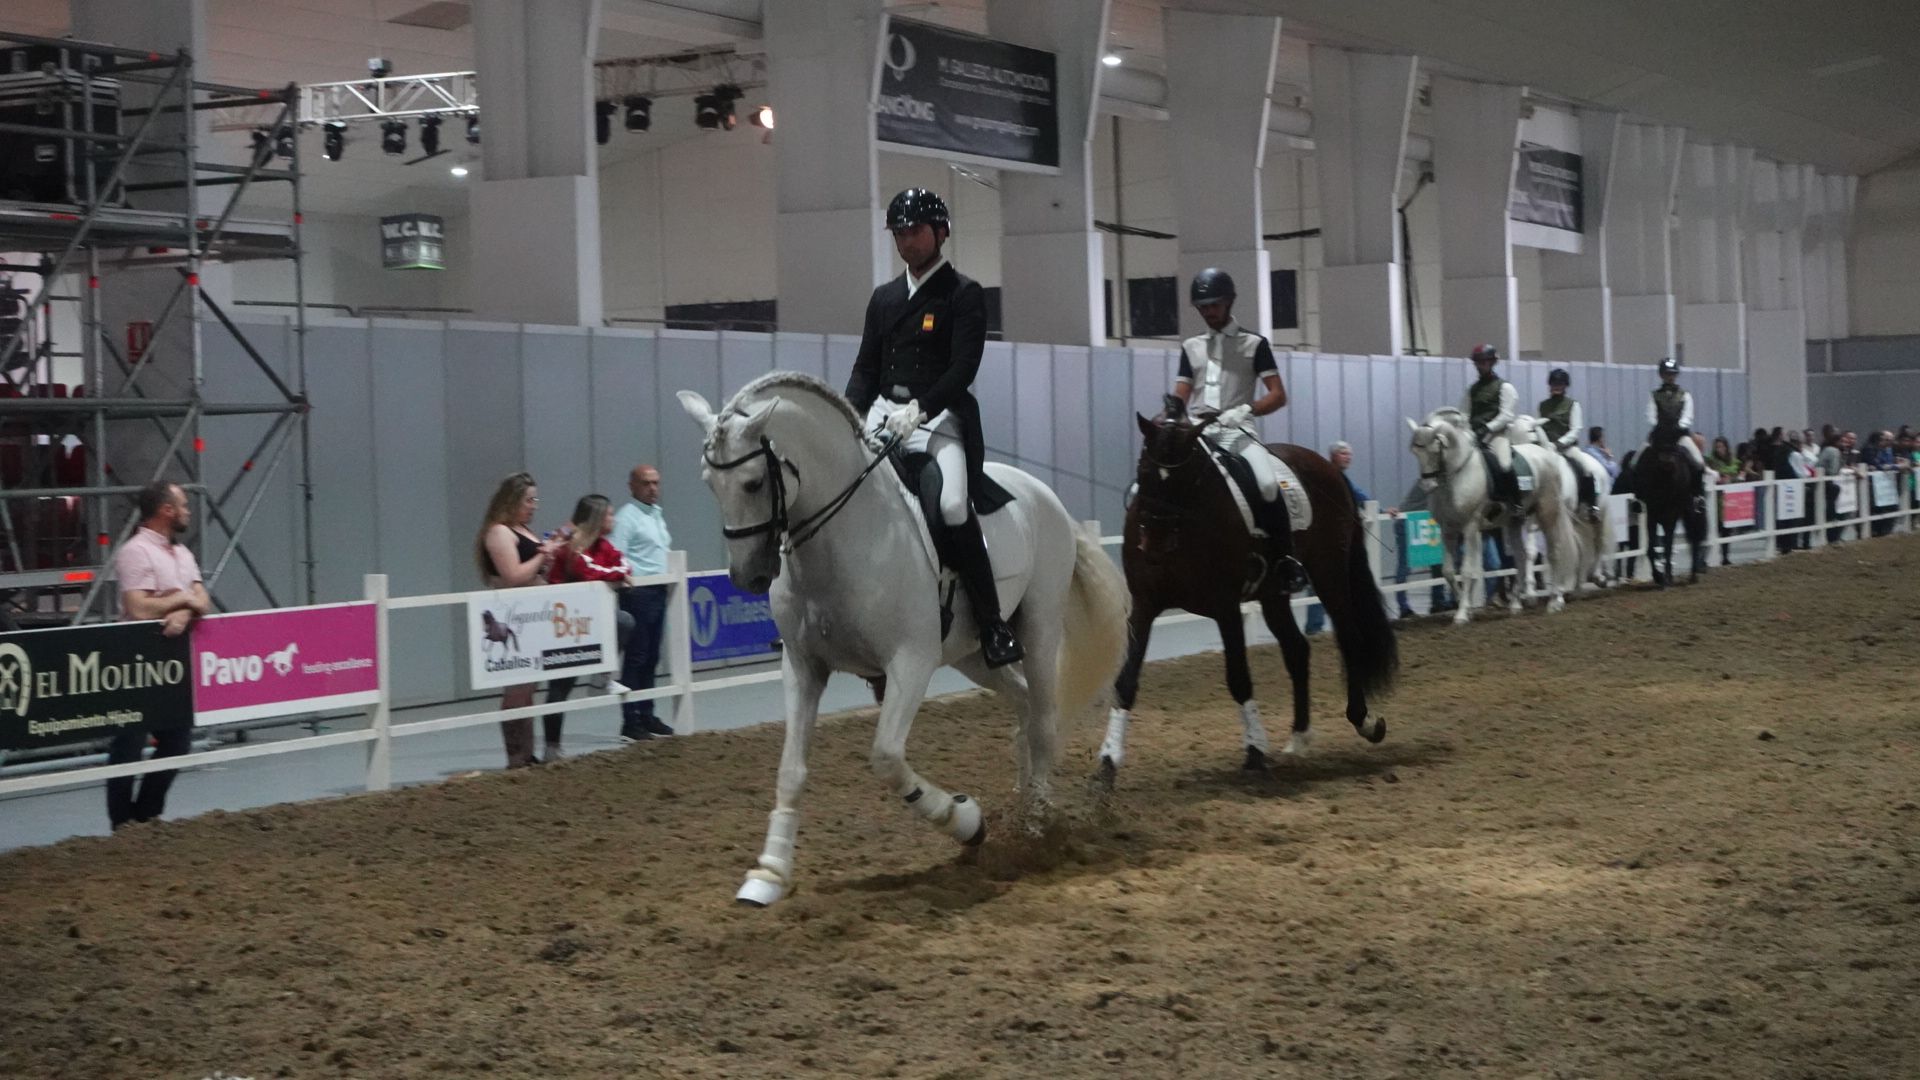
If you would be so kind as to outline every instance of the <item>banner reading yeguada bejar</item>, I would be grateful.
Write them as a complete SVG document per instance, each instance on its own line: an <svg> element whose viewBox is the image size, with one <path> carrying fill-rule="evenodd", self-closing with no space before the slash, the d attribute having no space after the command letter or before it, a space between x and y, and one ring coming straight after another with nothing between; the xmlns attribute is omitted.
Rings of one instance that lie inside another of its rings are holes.
<svg viewBox="0 0 1920 1080"><path fill-rule="evenodd" d="M618 655L614 591L598 581L468 593L464 634L468 643L470 685L477 690L542 681L561 676L576 676L615 671Z"/></svg>
<svg viewBox="0 0 1920 1080"><path fill-rule="evenodd" d="M205 726L266 717L368 705L378 699L381 680L377 656L378 636L376 604L350 603L214 616L201 620L192 630L192 661L196 726Z"/></svg>

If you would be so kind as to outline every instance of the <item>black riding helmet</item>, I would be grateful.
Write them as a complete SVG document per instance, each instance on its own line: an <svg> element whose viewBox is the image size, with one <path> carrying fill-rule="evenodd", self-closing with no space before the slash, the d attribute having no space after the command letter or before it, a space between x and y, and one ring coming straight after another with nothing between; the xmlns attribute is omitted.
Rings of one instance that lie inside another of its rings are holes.
<svg viewBox="0 0 1920 1080"><path fill-rule="evenodd" d="M1215 267L1208 267L1195 275L1190 288L1190 303L1195 306L1226 300L1232 300L1237 296L1233 280L1225 270Z"/></svg>
<svg viewBox="0 0 1920 1080"><path fill-rule="evenodd" d="M1672 357L1662 358L1658 365L1658 370L1661 375L1672 374L1677 375L1679 370L1679 362Z"/></svg>
<svg viewBox="0 0 1920 1080"><path fill-rule="evenodd" d="M925 224L951 231L951 220L947 206L937 194L924 188L909 188L898 193L889 204L886 215L886 227L889 231Z"/></svg>
<svg viewBox="0 0 1920 1080"><path fill-rule="evenodd" d="M1556 368L1551 371L1548 378L1548 386L1570 386L1570 375L1565 368Z"/></svg>
<svg viewBox="0 0 1920 1080"><path fill-rule="evenodd" d="M1470 353L1470 360L1477 362L1484 359L1498 361L1500 357L1496 348L1490 344L1479 344Z"/></svg>

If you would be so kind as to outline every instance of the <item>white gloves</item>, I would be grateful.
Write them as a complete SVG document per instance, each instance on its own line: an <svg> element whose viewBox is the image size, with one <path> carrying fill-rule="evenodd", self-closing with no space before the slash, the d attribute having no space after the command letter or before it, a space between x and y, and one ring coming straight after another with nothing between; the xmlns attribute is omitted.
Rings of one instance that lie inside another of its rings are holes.
<svg viewBox="0 0 1920 1080"><path fill-rule="evenodd" d="M916 399L900 406L887 416L885 423L885 430L900 440L906 440L927 419L926 415L921 409Z"/></svg>
<svg viewBox="0 0 1920 1080"><path fill-rule="evenodd" d="M1216 424L1227 427L1241 427L1249 423L1252 418L1252 411L1249 405L1242 404L1231 407L1221 412L1216 419Z"/></svg>

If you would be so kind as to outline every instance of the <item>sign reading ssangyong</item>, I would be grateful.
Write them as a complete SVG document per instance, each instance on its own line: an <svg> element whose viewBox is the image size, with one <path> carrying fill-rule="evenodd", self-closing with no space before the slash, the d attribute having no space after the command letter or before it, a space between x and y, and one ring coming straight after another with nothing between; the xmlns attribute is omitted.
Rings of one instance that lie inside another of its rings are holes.
<svg viewBox="0 0 1920 1080"><path fill-rule="evenodd" d="M582 582L527 588L467 593L465 636L469 646L471 685L475 690L538 682L560 676L575 676L615 671L618 653L614 592L601 582Z"/></svg>
<svg viewBox="0 0 1920 1080"><path fill-rule="evenodd" d="M196 726L371 704L378 699L381 679L377 658L377 607L371 603L352 603L213 616L198 621L192 632L192 670Z"/></svg>
<svg viewBox="0 0 1920 1080"><path fill-rule="evenodd" d="M0 750L67 744L111 737L130 727L163 730L185 727L193 723L187 636L165 637L158 621L56 628L0 634Z"/></svg>
<svg viewBox="0 0 1920 1080"><path fill-rule="evenodd" d="M883 54L876 108L876 136L880 141L913 151L978 158L995 164L1044 170L1057 169L1060 163L1058 89L1055 54L905 20L891 19Z"/></svg>
<svg viewBox="0 0 1920 1080"><path fill-rule="evenodd" d="M1581 155L1531 143L1522 143L1516 157L1516 168L1510 197L1509 216L1511 220L1536 224L1578 233L1583 231L1582 185L1583 168Z"/></svg>

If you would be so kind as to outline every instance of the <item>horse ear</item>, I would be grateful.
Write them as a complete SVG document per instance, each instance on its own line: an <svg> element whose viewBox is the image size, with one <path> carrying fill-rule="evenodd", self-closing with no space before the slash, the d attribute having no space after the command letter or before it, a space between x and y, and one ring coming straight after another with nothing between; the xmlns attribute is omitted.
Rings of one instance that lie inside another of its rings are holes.
<svg viewBox="0 0 1920 1080"><path fill-rule="evenodd" d="M683 408L690 417L702 430L703 434L710 435L718 422L707 400L697 392L682 389L677 396Z"/></svg>
<svg viewBox="0 0 1920 1080"><path fill-rule="evenodd" d="M1136 417L1140 430L1145 438L1152 439L1157 431L1154 422L1141 414L1136 413Z"/></svg>
<svg viewBox="0 0 1920 1080"><path fill-rule="evenodd" d="M750 441L758 439L781 400L775 397L758 404L744 415L739 431L740 438Z"/></svg>
<svg viewBox="0 0 1920 1080"><path fill-rule="evenodd" d="M1419 429L1419 425L1409 417L1402 417L1411 434L1412 433L1417 433Z"/></svg>

